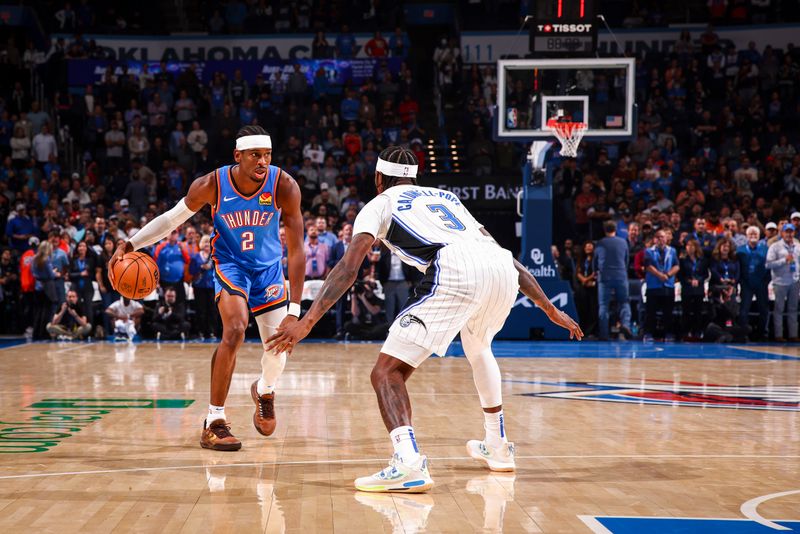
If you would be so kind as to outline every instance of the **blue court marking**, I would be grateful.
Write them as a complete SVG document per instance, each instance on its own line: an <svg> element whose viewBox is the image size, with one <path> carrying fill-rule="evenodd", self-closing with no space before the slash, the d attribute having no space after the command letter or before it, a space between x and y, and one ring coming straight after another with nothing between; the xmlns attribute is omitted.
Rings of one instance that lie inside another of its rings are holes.
<svg viewBox="0 0 800 534"><path fill-rule="evenodd" d="M8 338L6 339L0 339L0 350L7 348L16 346L21 345L26 343L26 338Z"/></svg>
<svg viewBox="0 0 800 534"><path fill-rule="evenodd" d="M553 342L496 341L491 345L495 356L505 358L591 358L616 359L694 359L747 360L775 360L798 361L800 354L793 356L755 351L756 347L781 347L786 345L778 344L765 344L741 346L735 346L719 344L657 343L647 343L631 341L624 342L576 341ZM463 357L463 348L459 342L453 342L445 355Z"/></svg>
<svg viewBox="0 0 800 534"><path fill-rule="evenodd" d="M688 518L660 518L638 517L593 517L605 530L589 527L595 532L600 532L610 534L759 534L776 533L774 529L748 519ZM784 521L773 522L789 529L782 532L800 532L800 521Z"/></svg>

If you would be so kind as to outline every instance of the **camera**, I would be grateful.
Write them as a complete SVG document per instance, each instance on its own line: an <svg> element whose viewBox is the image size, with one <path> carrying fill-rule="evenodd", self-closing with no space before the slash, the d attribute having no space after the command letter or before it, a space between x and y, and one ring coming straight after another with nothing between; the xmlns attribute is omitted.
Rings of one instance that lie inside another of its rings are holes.
<svg viewBox="0 0 800 534"><path fill-rule="evenodd" d="M358 295L362 294L366 291L367 287L367 285L365 281L361 280L357 280L354 284L352 289L354 293Z"/></svg>

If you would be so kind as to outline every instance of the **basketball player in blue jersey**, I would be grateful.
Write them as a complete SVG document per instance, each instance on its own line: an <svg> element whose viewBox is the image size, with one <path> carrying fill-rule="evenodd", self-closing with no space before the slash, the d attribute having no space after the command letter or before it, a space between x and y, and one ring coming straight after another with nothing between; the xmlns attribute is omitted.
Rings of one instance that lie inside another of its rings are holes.
<svg viewBox="0 0 800 534"><path fill-rule="evenodd" d="M426 491L433 486L425 456L420 454L411 422L411 406L405 383L417 367L434 352L442 355L459 332L465 354L472 368L474 381L484 413L485 439L467 441L468 454L494 471L513 471L515 467L513 443L508 442L504 424L500 371L491 349L491 341L503 325L520 291L529 298L556 324L568 330L571 338L581 339L584 335L575 321L552 304L528 270L513 258L511 252L500 247L451 192L416 185L417 161L412 151L399 147L389 147L380 154L376 168L375 182L378 195L364 207L355 220L352 241L342 259L330 272L311 308L302 320L281 327L268 341L267 349L289 350L309 333L312 327L355 281L359 266L377 238L404 262L419 269L425 276L393 323L371 375L382 417L393 444L394 454L389 466L372 475L357 479L354 486L361 491L410 493Z"/></svg>
<svg viewBox="0 0 800 534"><path fill-rule="evenodd" d="M303 221L300 205L301 193L294 179L279 168L271 165L272 147L270 136L259 126L245 126L238 132L234 154L235 164L220 168L194 181L185 197L170 210L154 219L117 249L109 264L110 272L123 255L158 242L208 204L212 209L214 229L211 243L215 272L216 299L223 326L222 338L212 358L210 403L201 438L201 447L217 450L230 451L241 449L241 442L231 434L224 410L238 351L244 340L250 312L254 314L263 342L276 331L279 325L285 327L298 320L304 280ZM286 352L267 351L265 344L262 356L262 377L251 385L251 395L256 406L252 422L259 433L268 437L275 431L274 388L286 362ZM282 218L285 227L288 257L289 304L281 265L282 249L279 237L279 223Z"/></svg>

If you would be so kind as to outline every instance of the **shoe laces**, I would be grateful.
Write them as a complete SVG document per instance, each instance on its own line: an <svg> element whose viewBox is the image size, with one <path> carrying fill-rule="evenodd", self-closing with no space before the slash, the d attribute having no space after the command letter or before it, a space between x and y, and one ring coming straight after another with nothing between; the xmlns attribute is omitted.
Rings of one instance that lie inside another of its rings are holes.
<svg viewBox="0 0 800 534"><path fill-rule="evenodd" d="M275 417L274 410L274 406L273 397L265 398L259 395L258 400L258 406L259 416L262 418L266 418L270 419Z"/></svg>
<svg viewBox="0 0 800 534"><path fill-rule="evenodd" d="M400 459L398 455L394 454L390 460L389 465L380 471L374 476L381 479L385 479L396 474L398 471L396 466L400 464Z"/></svg>
<svg viewBox="0 0 800 534"><path fill-rule="evenodd" d="M224 423L219 423L215 424L213 423L209 426L209 430L219 439L223 439L228 437L232 437L232 433L230 431L230 424Z"/></svg>

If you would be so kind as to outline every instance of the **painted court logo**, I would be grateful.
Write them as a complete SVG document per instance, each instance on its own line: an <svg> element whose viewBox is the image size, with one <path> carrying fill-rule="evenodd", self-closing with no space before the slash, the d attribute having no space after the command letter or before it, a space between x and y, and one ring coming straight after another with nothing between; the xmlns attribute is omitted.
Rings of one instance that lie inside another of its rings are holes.
<svg viewBox="0 0 800 534"><path fill-rule="evenodd" d="M800 386L743 386L679 382L663 380L647 380L639 382L624 383L612 382L550 382L512 381L545 386L557 386L562 390L521 394L526 396L545 397L578 400L697 407L746 409L780 411L800 411Z"/></svg>
<svg viewBox="0 0 800 534"><path fill-rule="evenodd" d="M194 400L174 399L132 399L71 398L67 399L46 399L32 404L22 410L24 417L11 421L0 421L0 454L45 452L59 444L62 440L70 437L114 410L121 409L148 409L165 408L178 409L185 408L192 404Z"/></svg>

